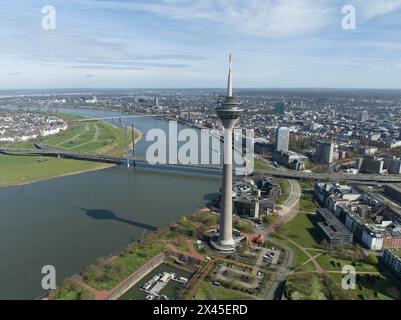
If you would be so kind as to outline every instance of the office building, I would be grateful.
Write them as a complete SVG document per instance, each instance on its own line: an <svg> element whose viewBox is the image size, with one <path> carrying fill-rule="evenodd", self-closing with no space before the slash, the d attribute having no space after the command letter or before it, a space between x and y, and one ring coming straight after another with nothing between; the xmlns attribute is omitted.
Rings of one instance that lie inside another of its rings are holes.
<svg viewBox="0 0 401 320"><path fill-rule="evenodd" d="M330 245L339 245L347 243L353 243L353 235L351 231L329 210L325 208L319 208L317 212L317 218L322 221L317 223L324 240L325 238Z"/></svg>
<svg viewBox="0 0 401 320"><path fill-rule="evenodd" d="M317 162L324 164L329 164L333 163L334 159L334 144L325 142L318 142L316 148L315 158Z"/></svg>
<svg viewBox="0 0 401 320"><path fill-rule="evenodd" d="M290 133L289 129L285 127L281 127L276 129L275 142L275 150L278 151L283 151L285 152L289 150L289 141Z"/></svg>

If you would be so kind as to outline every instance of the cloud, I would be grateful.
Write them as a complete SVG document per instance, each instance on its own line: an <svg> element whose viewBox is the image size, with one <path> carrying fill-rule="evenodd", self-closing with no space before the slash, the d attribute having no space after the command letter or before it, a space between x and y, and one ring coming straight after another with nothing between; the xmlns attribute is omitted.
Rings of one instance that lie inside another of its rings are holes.
<svg viewBox="0 0 401 320"><path fill-rule="evenodd" d="M203 20L215 23L225 27L226 32L235 31L260 36L276 38L296 36L316 31L332 23L335 19L335 10L329 0L283 0L279 1L275 0L204 0L200 1L182 0L164 0L157 2L150 1L146 2L110 1L88 0L86 4L103 9L117 9L147 12L175 20L191 21L196 20Z"/></svg>
<svg viewBox="0 0 401 320"><path fill-rule="evenodd" d="M361 9L363 17L368 20L372 19L376 17L386 15L401 9L401 0L362 0L364 1L358 0L357 4Z"/></svg>

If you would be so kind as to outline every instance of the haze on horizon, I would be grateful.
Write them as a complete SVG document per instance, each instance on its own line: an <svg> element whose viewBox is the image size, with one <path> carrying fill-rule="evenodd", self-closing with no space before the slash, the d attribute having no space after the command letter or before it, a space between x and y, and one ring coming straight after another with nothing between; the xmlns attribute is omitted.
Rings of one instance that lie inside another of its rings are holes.
<svg viewBox="0 0 401 320"><path fill-rule="evenodd" d="M386 89L401 88L401 44L399 40L401 0L357 0L344 2L337 0L251 0L247 1L233 0L141 0L137 1L123 0L50 0L46 3L36 0L6 1L2 2L0 17L0 89L87 88L222 88L226 82L227 54L232 51L234 58L234 87L239 88L379 88ZM48 32L42 28L42 7L47 3L56 7L56 29ZM349 4L356 8L356 30L344 30L341 25L344 15L341 11L343 6Z"/></svg>

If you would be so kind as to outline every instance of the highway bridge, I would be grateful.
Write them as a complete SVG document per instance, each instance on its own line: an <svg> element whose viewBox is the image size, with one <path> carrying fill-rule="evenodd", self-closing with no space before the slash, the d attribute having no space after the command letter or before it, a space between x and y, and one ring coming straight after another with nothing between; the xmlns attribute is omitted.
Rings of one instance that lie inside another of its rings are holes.
<svg viewBox="0 0 401 320"><path fill-rule="evenodd" d="M401 183L401 175L385 175L359 174L355 175L340 173L312 173L297 171L281 171L273 170L254 170L254 174L261 174L268 175L279 178L325 181L343 181L368 184L393 183ZM122 157L110 155L87 153L80 153L62 150L50 149L46 149L44 145L36 144L37 149L5 148L0 148L0 153L11 155L27 155L53 157L107 163L121 165L127 164L127 157ZM151 164L143 157L136 157L129 157L130 164L134 166L165 170L175 170L209 174L221 174L221 165L187 164Z"/></svg>
<svg viewBox="0 0 401 320"><path fill-rule="evenodd" d="M144 117L164 117L167 115L147 114L136 114L132 115L127 115L115 116L96 118L91 118L79 119L75 121L77 122L86 122L101 121L119 119L131 118Z"/></svg>
<svg viewBox="0 0 401 320"><path fill-rule="evenodd" d="M307 180L330 181L338 181L359 182L363 182L368 183L372 182L377 183L401 183L401 175L386 175L364 174L360 174L352 175L354 174L334 173L312 173L297 171L289 171L267 170L254 170L255 173L264 174L274 176L278 178L297 179Z"/></svg>

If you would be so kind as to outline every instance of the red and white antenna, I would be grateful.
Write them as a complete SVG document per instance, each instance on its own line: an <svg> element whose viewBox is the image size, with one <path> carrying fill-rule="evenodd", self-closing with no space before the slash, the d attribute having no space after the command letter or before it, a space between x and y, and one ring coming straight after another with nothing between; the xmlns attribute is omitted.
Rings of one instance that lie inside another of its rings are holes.
<svg viewBox="0 0 401 320"><path fill-rule="evenodd" d="M232 56L230 52L229 57L229 64L228 81L227 96L230 97L234 96L233 95L232 86Z"/></svg>

